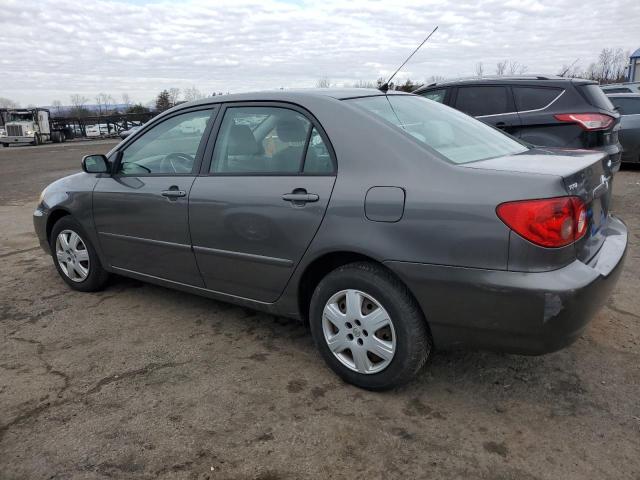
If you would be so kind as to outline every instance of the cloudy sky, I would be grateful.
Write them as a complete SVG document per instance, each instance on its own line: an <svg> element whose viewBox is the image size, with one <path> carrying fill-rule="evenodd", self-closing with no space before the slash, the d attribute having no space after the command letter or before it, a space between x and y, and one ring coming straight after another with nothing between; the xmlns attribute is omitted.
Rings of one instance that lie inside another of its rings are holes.
<svg viewBox="0 0 640 480"><path fill-rule="evenodd" d="M428 45L406 66L400 77L424 80L436 74L447 77L471 75L478 61L483 61L486 73L492 73L498 60L511 59L527 65L530 73L557 73L561 66L577 59L583 67L594 61L602 47L640 49L640 0L480 0L474 3L455 0L401 1L396 7L392 1L330 0L319 2L306 1L242 0L144 1L0 0L0 96L26 104L48 104L57 99L68 105L70 94L79 93L92 99L101 91L119 99L124 91L135 101L147 103L163 88L195 86L203 92L226 91L234 92L285 87L312 87L322 76L339 85L389 75L436 24L440 27Z"/></svg>

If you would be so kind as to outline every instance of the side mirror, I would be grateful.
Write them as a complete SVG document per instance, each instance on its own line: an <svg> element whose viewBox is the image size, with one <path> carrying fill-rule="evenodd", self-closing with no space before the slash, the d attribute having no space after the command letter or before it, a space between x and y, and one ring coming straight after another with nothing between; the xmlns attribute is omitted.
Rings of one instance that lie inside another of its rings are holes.
<svg viewBox="0 0 640 480"><path fill-rule="evenodd" d="M99 155L88 155L83 157L82 162L82 170L87 173L96 174L109 172L109 164L107 159L105 155Z"/></svg>

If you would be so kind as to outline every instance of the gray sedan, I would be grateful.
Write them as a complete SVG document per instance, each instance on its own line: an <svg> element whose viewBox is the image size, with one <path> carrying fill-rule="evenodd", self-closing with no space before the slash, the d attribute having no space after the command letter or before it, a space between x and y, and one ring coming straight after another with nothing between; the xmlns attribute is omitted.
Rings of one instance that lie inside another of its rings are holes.
<svg viewBox="0 0 640 480"><path fill-rule="evenodd" d="M628 93L621 93L617 94L610 94L606 95L617 109L621 116L621 127L619 133L619 140L622 146L622 162L635 163L640 163L640 94Z"/></svg>
<svg viewBox="0 0 640 480"><path fill-rule="evenodd" d="M34 215L35 230L45 251L50 252L61 278L73 289L92 292L104 287L110 272L308 322L317 347L327 363L343 380L373 390L387 389L411 379L426 362L434 348L489 348L532 355L558 350L576 339L611 291L619 275L627 243L626 225L609 213L612 173L603 152L533 149L460 112L418 96L361 89L274 92L220 96L178 106L155 118L108 153L83 158L83 172L56 181L44 190Z"/></svg>

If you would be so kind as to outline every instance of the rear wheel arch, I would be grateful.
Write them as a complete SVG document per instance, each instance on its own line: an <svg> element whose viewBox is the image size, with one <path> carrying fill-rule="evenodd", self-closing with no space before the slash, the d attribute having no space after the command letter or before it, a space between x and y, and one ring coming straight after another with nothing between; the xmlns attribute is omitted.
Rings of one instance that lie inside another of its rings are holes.
<svg viewBox="0 0 640 480"><path fill-rule="evenodd" d="M348 264L360 262L370 263L379 267L388 273L404 286L422 312L427 324L427 328L429 329L427 313L422 310L422 308L409 287L398 275L381 262L367 255L351 251L338 251L325 254L313 260L305 269L298 283L298 307L303 321L308 322L311 299L317 286L324 277L331 272L340 267Z"/></svg>

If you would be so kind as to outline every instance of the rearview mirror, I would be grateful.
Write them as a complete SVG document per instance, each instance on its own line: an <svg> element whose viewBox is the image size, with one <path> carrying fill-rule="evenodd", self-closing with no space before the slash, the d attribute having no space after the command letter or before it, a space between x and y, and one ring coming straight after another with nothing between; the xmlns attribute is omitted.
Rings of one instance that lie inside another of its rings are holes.
<svg viewBox="0 0 640 480"><path fill-rule="evenodd" d="M88 155L83 157L82 162L82 168L84 172L93 174L104 173L109 173L109 164L107 159L105 155L99 155Z"/></svg>

